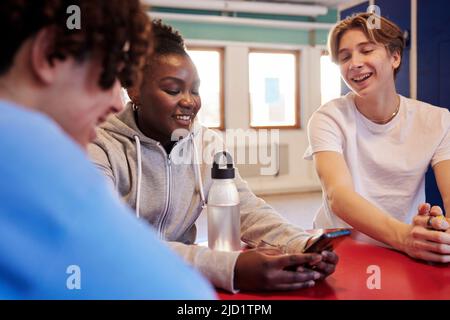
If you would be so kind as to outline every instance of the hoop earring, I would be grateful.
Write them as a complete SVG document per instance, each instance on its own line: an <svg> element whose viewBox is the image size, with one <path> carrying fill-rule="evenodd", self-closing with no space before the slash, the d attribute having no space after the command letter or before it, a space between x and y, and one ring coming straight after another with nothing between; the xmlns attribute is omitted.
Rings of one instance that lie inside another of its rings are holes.
<svg viewBox="0 0 450 320"><path fill-rule="evenodd" d="M132 109L133 111L137 111L139 108L139 106L133 103L132 105Z"/></svg>

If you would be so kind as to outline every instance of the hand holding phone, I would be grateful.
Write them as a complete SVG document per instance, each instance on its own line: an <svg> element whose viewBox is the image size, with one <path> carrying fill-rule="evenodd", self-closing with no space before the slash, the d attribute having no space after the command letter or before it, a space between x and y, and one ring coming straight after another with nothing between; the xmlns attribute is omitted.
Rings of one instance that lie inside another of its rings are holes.
<svg viewBox="0 0 450 320"><path fill-rule="evenodd" d="M308 242L303 251L305 253L319 253L325 250L332 250L343 240L345 236L351 235L351 229L342 228L340 229L325 229L319 234L310 238Z"/></svg>

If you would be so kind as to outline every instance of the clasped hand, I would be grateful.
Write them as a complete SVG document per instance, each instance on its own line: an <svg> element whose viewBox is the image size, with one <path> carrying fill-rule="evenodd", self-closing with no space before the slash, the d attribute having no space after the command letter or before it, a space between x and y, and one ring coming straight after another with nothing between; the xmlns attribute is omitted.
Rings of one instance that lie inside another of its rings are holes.
<svg viewBox="0 0 450 320"><path fill-rule="evenodd" d="M406 245L405 252L412 257L434 262L446 263L450 262L450 219L443 217L442 209L438 206L431 207L429 203L424 203L418 206L418 214L414 217L412 225L410 226L406 241Z"/></svg>

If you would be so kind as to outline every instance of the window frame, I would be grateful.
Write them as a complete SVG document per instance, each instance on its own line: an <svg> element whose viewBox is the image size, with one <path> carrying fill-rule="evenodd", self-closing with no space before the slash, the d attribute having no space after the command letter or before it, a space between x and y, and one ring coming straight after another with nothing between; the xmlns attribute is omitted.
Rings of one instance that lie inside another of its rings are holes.
<svg viewBox="0 0 450 320"><path fill-rule="evenodd" d="M248 89L249 105L248 104L250 118L249 119L249 128L260 129L278 129L282 130L287 129L301 129L301 102L300 95L301 81L300 77L301 59L301 49L277 49L259 48L255 48L249 47L247 58L248 66L250 66L250 53L268 53L293 54L295 59L295 79L296 85L294 86L295 90L295 99L294 97L295 105L295 125L272 125L256 126L251 124L252 120L252 111L251 102L250 85L249 85ZM249 67L248 74L248 84L250 84L250 68Z"/></svg>
<svg viewBox="0 0 450 320"><path fill-rule="evenodd" d="M225 80L224 71L224 65L225 47L221 46L197 45L187 45L187 51L215 51L219 53L219 78L220 82L219 89L220 92L219 97L219 110L220 114L219 119L219 126L215 127L207 127L209 128L223 131L225 128L225 107L224 90L225 86L224 84ZM202 79L200 79L200 87L201 83Z"/></svg>
<svg viewBox="0 0 450 320"><path fill-rule="evenodd" d="M324 56L330 56L331 59L331 57L330 53L327 48L325 48L321 50L319 59L320 59ZM342 85L346 86L346 85L341 77L340 80L341 85L340 92L340 96L342 96L342 89L343 89ZM322 103L322 89L321 82L320 87L321 105L325 104L326 103L328 102ZM321 69L321 65L319 62L320 67ZM323 70L320 70L320 74L321 72ZM322 83L322 78L321 81Z"/></svg>

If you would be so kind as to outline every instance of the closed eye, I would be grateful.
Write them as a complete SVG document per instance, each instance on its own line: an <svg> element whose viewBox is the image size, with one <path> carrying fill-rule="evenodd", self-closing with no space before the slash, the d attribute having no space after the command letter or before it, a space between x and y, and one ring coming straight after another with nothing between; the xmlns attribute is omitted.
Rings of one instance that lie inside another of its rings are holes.
<svg viewBox="0 0 450 320"><path fill-rule="evenodd" d="M347 61L350 57L349 55L344 55L346 56L342 56L339 58L339 62L343 62Z"/></svg>
<svg viewBox="0 0 450 320"><path fill-rule="evenodd" d="M166 89L164 90L167 94L172 95L176 95L180 93L180 90L172 90Z"/></svg>

